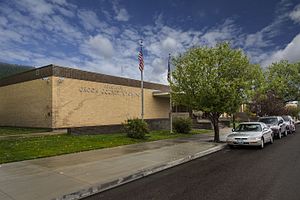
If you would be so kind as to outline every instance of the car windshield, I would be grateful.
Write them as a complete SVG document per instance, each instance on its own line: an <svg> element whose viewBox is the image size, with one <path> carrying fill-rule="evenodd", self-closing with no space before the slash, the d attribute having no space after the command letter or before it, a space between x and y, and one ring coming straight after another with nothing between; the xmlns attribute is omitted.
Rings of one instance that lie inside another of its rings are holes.
<svg viewBox="0 0 300 200"><path fill-rule="evenodd" d="M235 131L240 132L252 132L261 131L262 129L260 124L240 124L235 130Z"/></svg>
<svg viewBox="0 0 300 200"><path fill-rule="evenodd" d="M267 124L277 124L278 122L277 118L263 118L259 119L259 121L264 123Z"/></svg>

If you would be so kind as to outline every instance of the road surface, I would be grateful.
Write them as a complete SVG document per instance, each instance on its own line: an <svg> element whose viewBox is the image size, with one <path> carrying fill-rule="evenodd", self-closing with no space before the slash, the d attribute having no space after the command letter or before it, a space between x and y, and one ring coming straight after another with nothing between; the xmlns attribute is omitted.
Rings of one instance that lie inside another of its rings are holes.
<svg viewBox="0 0 300 200"><path fill-rule="evenodd" d="M275 141L273 145L266 145L263 150L252 148L240 148L232 150L228 148L216 153L164 171L110 190L89 197L84 200L120 200L118 199L127 200L164 200L168 199L177 200L191 199L200 200L300 200L300 128L299 125L296 133Z"/></svg>

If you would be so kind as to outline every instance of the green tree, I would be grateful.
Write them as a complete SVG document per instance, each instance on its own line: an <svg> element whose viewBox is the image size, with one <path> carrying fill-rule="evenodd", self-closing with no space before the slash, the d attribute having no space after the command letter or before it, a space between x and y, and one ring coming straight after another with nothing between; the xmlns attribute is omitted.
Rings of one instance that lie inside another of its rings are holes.
<svg viewBox="0 0 300 200"><path fill-rule="evenodd" d="M261 84L260 82L263 81L263 75L261 69L258 65L251 65L246 55L240 49L232 49L228 43L221 43L213 47L196 47L190 49L182 55L173 59L172 61L175 67L175 69L172 74L173 78L170 83L172 92L172 101L177 104L186 106L194 110L198 110L203 111L210 120L214 128L214 141L219 143L219 126L218 124L220 115L225 112L230 113L236 112L240 105L248 99Z"/></svg>
<svg viewBox="0 0 300 200"><path fill-rule="evenodd" d="M284 115L286 112L285 102L274 93L274 91L270 91L270 90L263 94L259 92L253 98L251 104L250 102L251 111L256 113L259 116L265 116L280 115Z"/></svg>
<svg viewBox="0 0 300 200"><path fill-rule="evenodd" d="M34 69L34 67L19 65L4 63L0 62L0 79L19 73L33 69Z"/></svg>
<svg viewBox="0 0 300 200"><path fill-rule="evenodd" d="M288 106L287 105L285 114L288 115L289 115L298 119L299 118L300 108L299 106Z"/></svg>
<svg viewBox="0 0 300 200"><path fill-rule="evenodd" d="M286 102L292 101L296 101L300 100L300 62L298 63L290 63L285 60L281 60L283 61L276 62L271 64L267 69L266 74L267 84L267 88L269 91L273 91L278 97L282 99Z"/></svg>

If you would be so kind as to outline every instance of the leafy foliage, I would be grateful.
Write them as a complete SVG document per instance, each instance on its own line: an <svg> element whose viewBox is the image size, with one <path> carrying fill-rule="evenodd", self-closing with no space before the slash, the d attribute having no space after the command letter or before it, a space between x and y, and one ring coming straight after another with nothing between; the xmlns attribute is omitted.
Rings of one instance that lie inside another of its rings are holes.
<svg viewBox="0 0 300 200"><path fill-rule="evenodd" d="M0 62L0 79L11 75L26 71L33 69L34 69L34 67L18 65L3 63Z"/></svg>
<svg viewBox="0 0 300 200"><path fill-rule="evenodd" d="M300 108L297 106L287 106L285 109L285 114L288 115L293 116L291 117L299 118Z"/></svg>
<svg viewBox="0 0 300 200"><path fill-rule="evenodd" d="M144 120L136 118L134 119L128 119L124 124L123 122L124 129L128 137L133 138L140 139L144 139L146 134L149 133L148 127L147 123Z"/></svg>
<svg viewBox="0 0 300 200"><path fill-rule="evenodd" d="M267 90L272 91L286 102L291 101L295 101L300 100L300 62L298 63L290 63L285 60L281 60L283 61L276 62L270 65L267 70L266 75L266 77L268 85Z"/></svg>
<svg viewBox="0 0 300 200"><path fill-rule="evenodd" d="M173 120L173 124L172 124L175 131L178 133L188 134L191 130L192 124L192 120L189 118L178 117Z"/></svg>
<svg viewBox="0 0 300 200"><path fill-rule="evenodd" d="M264 95L262 95L258 93L253 99L251 105L250 103L251 111L253 112L260 116L265 116L280 115L284 115L286 112L285 104L283 100L274 93L274 91L269 91Z"/></svg>
<svg viewBox="0 0 300 200"><path fill-rule="evenodd" d="M214 127L215 135L215 142L219 142L219 133L218 120L221 114L225 112L230 113L234 113L242 103L249 99L260 86L264 79L261 68L257 65L251 65L246 55L240 50L236 49L232 49L228 43L221 43L213 47L196 47L190 49L182 55L172 60L176 68L172 74L173 78L172 82L170 83L172 91L172 100L177 104L183 105L195 110L200 110L204 112L206 116L210 119Z"/></svg>

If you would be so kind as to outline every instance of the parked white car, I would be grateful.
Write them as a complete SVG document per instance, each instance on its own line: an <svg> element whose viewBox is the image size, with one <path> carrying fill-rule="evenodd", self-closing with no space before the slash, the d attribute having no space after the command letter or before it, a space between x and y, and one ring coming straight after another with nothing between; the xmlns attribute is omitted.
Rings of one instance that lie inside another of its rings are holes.
<svg viewBox="0 0 300 200"><path fill-rule="evenodd" d="M264 148L265 143L269 143L273 144L273 133L271 129L265 124L260 122L243 122L242 124L241 122L237 128L232 130L233 132L227 136L227 137L226 141L229 146L232 147L240 145L247 146L257 146L261 148L261 149Z"/></svg>
<svg viewBox="0 0 300 200"><path fill-rule="evenodd" d="M287 126L282 117L278 116L267 116L265 117L260 117L258 121L264 123L269 127L270 127L273 132L274 136L275 136L280 139L282 138L282 135L286 136L288 135Z"/></svg>
<svg viewBox="0 0 300 200"><path fill-rule="evenodd" d="M286 116L282 116L283 120L284 118L284 123L286 123L287 131L290 133L294 133L296 130L295 123L292 117L287 115Z"/></svg>

